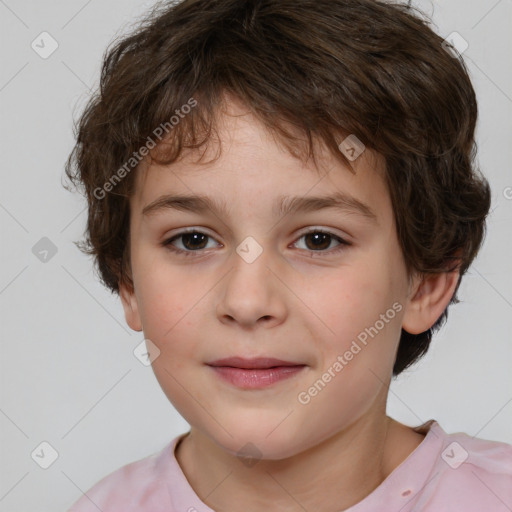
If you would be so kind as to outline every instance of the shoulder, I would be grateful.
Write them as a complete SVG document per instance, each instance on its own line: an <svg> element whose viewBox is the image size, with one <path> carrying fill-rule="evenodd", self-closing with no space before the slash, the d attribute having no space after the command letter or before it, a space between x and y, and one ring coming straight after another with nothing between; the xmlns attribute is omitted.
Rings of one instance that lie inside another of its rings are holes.
<svg viewBox="0 0 512 512"><path fill-rule="evenodd" d="M172 451L177 439L174 439L160 451L149 456L126 465L114 471L103 478L91 488L77 501L69 508L68 512L111 512L149 511L153 512L168 511L170 506L168 489L165 483L169 481L165 477L168 471L173 454Z"/></svg>
<svg viewBox="0 0 512 512"><path fill-rule="evenodd" d="M472 437L464 433L446 434L437 424L433 432L440 436L439 453L431 475L430 483L433 493L427 491L426 495L434 498L436 511L462 509L468 512L486 510L509 512L512 508L512 445L501 442L486 440Z"/></svg>

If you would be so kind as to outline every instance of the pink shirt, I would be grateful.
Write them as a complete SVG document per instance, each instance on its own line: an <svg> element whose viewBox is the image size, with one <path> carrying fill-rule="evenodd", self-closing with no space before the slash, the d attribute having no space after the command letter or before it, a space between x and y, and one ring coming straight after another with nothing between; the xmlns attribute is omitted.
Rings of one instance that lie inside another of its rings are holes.
<svg viewBox="0 0 512 512"><path fill-rule="evenodd" d="M353 512L512 512L512 445L473 438L466 434L446 434L436 422L432 420L417 429L427 433L423 441L376 489L360 502L345 511ZM103 478L73 505L67 512L193 512L215 512L200 500L188 482L175 457L174 450L179 440L187 434L182 434L174 439L161 451L150 456L122 467Z"/></svg>

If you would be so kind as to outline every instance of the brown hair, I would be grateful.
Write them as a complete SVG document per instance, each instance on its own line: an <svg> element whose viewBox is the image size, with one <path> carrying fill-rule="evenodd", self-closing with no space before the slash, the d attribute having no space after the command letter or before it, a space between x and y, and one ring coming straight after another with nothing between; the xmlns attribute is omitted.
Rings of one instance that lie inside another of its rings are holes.
<svg viewBox="0 0 512 512"><path fill-rule="evenodd" d="M120 281L131 286L129 255L129 199L134 189L134 169L144 146L152 148L148 156L161 163L175 162L184 148L198 148L207 143L214 128L215 115L225 93L235 95L296 157L302 148L314 159L314 139L322 140L336 158L351 166L339 147L340 135L352 134L386 159L386 178L396 220L397 234L408 272L439 273L459 267L460 278L450 304L459 302L456 295L461 279L478 252L485 233L485 220L490 207L490 187L474 163L476 152L474 133L477 116L477 100L462 58L448 50L420 10L402 4L373 0L186 0L176 4L159 2L130 34L112 43L104 57L99 90L90 100L75 127L76 144L66 163L66 173L73 184L83 188L89 205L86 240L78 246L93 257L103 284L118 293ZM428 331L414 336L403 329L393 373L398 374L426 352L434 332L447 320L448 308ZM158 127L166 127L165 153L162 157L163 142L154 147ZM299 141L297 129L306 137ZM179 123L169 121L179 115Z"/></svg>

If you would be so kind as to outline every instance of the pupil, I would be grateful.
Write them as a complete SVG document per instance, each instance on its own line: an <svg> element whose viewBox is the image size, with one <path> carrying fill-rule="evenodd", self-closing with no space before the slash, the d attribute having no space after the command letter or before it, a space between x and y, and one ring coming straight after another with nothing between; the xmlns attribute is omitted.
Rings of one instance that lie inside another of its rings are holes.
<svg viewBox="0 0 512 512"><path fill-rule="evenodd" d="M310 234L306 235L306 239L308 239L308 237L313 237L316 242L320 241L320 245L315 243L313 247L314 248L318 249L319 248L325 248L329 246L329 241L330 235L323 233L308 233ZM325 245L325 243L327 239L327 243Z"/></svg>
<svg viewBox="0 0 512 512"><path fill-rule="evenodd" d="M196 232L191 232L193 233L188 233L183 235L183 242L184 246L188 249L197 249L197 247L193 245L195 241L196 243L201 236L204 242L206 238L206 235ZM192 240L192 246L188 243Z"/></svg>

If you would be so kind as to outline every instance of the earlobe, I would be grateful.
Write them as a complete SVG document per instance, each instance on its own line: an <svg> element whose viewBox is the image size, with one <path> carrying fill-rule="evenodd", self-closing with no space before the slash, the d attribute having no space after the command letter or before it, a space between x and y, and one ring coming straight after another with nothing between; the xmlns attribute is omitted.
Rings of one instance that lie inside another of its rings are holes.
<svg viewBox="0 0 512 512"><path fill-rule="evenodd" d="M131 329L138 332L142 331L142 325L138 309L138 305L134 289L126 284L119 284L119 293L125 314L125 318L127 323Z"/></svg>
<svg viewBox="0 0 512 512"><path fill-rule="evenodd" d="M402 323L402 328L410 334L419 334L426 331L431 328L442 314L450 302L456 289L459 277L459 271L457 269L451 272L444 272L437 274L432 274L424 275L420 278L415 280L412 289L411 295L407 303Z"/></svg>

